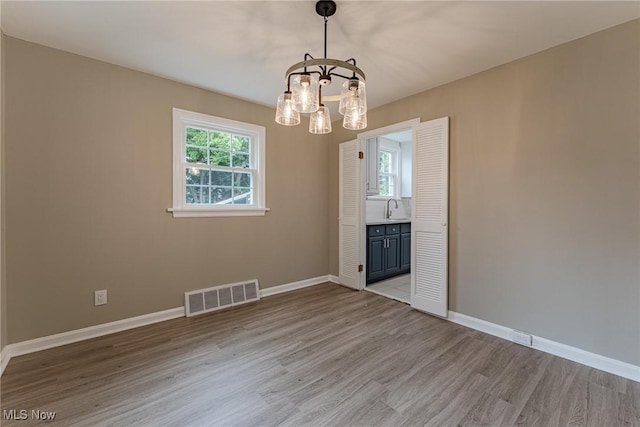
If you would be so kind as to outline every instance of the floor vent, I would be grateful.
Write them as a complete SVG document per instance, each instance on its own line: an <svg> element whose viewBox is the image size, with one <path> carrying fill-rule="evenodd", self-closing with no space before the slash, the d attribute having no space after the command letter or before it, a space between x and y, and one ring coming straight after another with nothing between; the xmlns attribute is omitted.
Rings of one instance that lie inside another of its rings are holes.
<svg viewBox="0 0 640 427"><path fill-rule="evenodd" d="M258 300L260 299L258 279L250 281L223 285L185 293L185 309L187 317L201 314L225 308Z"/></svg>

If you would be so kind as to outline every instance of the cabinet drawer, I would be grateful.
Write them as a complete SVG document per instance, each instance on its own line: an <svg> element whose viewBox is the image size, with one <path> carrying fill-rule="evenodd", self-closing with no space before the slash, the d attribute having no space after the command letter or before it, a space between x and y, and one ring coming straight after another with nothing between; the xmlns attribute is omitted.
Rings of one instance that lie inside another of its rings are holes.
<svg viewBox="0 0 640 427"><path fill-rule="evenodd" d="M386 225L386 229L385 234L388 235L399 234L400 232L400 224L396 224L392 225Z"/></svg>
<svg viewBox="0 0 640 427"><path fill-rule="evenodd" d="M411 223L402 223L404 224L400 224L401 233L410 233L411 231Z"/></svg>
<svg viewBox="0 0 640 427"><path fill-rule="evenodd" d="M368 236L383 236L385 233L385 226L383 225L377 225L373 226L369 226L368 229Z"/></svg>

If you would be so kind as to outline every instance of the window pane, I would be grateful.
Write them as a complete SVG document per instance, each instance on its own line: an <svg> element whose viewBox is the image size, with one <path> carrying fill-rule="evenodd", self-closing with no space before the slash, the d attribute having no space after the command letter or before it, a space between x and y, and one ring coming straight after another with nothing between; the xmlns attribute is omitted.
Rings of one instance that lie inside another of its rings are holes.
<svg viewBox="0 0 640 427"><path fill-rule="evenodd" d="M209 204L209 187L201 186L196 186L186 185L186 204Z"/></svg>
<svg viewBox="0 0 640 427"><path fill-rule="evenodd" d="M244 214L263 213L265 196L262 192L264 185L264 171L260 169L263 165L264 147L265 127L182 110L173 109L173 124L179 124L180 132L174 133L173 144L174 152L180 152L182 157L179 168L173 168L173 186L174 194L181 194L175 202L174 216L191 216L182 212L197 211L199 216L208 216ZM236 204L238 209L232 209L233 214L228 211ZM257 210L246 209L255 206Z"/></svg>
<svg viewBox="0 0 640 427"><path fill-rule="evenodd" d="M207 163L207 149L205 148L190 147L186 147L186 161L192 163Z"/></svg>
<svg viewBox="0 0 640 427"><path fill-rule="evenodd" d="M222 171L217 171L213 170L215 171L211 171L211 184L214 186L232 186L232 172Z"/></svg>
<svg viewBox="0 0 640 427"><path fill-rule="evenodd" d="M390 177L388 176L380 176L379 179L379 194L382 196L391 196L390 189Z"/></svg>
<svg viewBox="0 0 640 427"><path fill-rule="evenodd" d="M249 187L251 186L251 182L252 174L250 173L243 173L238 172L234 173L234 186L237 187Z"/></svg>
<svg viewBox="0 0 640 427"><path fill-rule="evenodd" d="M186 168L186 185L200 185L209 186L209 170L192 167Z"/></svg>
<svg viewBox="0 0 640 427"><path fill-rule="evenodd" d="M215 186L211 188L211 202L215 204L228 204L232 203L232 189L227 187L215 187Z"/></svg>
<svg viewBox="0 0 640 427"><path fill-rule="evenodd" d="M251 204L252 202L252 193L251 188L242 188L234 187L234 204Z"/></svg>
<svg viewBox="0 0 640 427"><path fill-rule="evenodd" d="M188 127L186 130L186 144L193 145L202 146L206 147L207 143L207 131L202 129L190 128Z"/></svg>
<svg viewBox="0 0 640 427"><path fill-rule="evenodd" d="M250 155L248 154L242 154L234 153L232 156L232 166L238 168L249 168L250 166Z"/></svg>
<svg viewBox="0 0 640 427"><path fill-rule="evenodd" d="M379 158L379 172L384 173L390 173L392 172L391 167L391 153L383 151L380 151Z"/></svg>
<svg viewBox="0 0 640 427"><path fill-rule="evenodd" d="M217 151L211 150L210 155L209 162L211 165L222 166L230 166L230 153L227 151Z"/></svg>
<svg viewBox="0 0 640 427"><path fill-rule="evenodd" d="M223 133L217 132L209 132L210 144L211 148L220 150L229 151L230 149L230 145L231 135Z"/></svg>
<svg viewBox="0 0 640 427"><path fill-rule="evenodd" d="M243 152L248 153L249 151L249 137L243 136L239 136L235 135L233 136L232 149L235 151Z"/></svg>

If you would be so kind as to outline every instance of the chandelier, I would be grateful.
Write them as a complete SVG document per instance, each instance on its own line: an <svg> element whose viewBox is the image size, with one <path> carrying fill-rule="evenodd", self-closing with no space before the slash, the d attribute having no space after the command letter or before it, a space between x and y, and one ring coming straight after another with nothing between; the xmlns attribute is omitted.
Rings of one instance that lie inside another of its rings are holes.
<svg viewBox="0 0 640 427"><path fill-rule="evenodd" d="M336 13L336 5L334 1L321 0L316 3L316 13L324 18L324 57L316 59L310 53L305 53L303 61L293 65L286 71L285 78L286 91L278 97L275 121L281 125L294 126L300 124L300 113L310 113L309 132L316 134L326 134L332 132L330 110L323 103L333 101L339 101L339 112L343 117L343 127L352 130L359 130L367 127L367 109L364 71L356 66L356 61L353 57L345 61L327 58L327 26L328 18ZM338 77L345 80L342 85L340 95L322 95L322 88L331 84L334 77Z"/></svg>

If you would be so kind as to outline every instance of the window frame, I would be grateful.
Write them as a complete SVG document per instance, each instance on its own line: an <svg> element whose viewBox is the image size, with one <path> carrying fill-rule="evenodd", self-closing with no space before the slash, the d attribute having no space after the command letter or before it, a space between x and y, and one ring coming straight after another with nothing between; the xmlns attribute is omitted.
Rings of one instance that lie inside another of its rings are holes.
<svg viewBox="0 0 640 427"><path fill-rule="evenodd" d="M400 177L400 170L399 153L396 148L387 147L383 147L381 143L378 154L378 174L377 178L380 182L380 177L385 176L390 177L393 181L393 194L387 195L383 195L380 193L381 187L378 182L378 193L377 197L384 198L384 199L391 198L398 198L398 195L401 194L399 175ZM388 173L382 172L379 166L379 160L381 152L389 153L391 157L390 165L392 172Z"/></svg>
<svg viewBox="0 0 640 427"><path fill-rule="evenodd" d="M173 109L173 207L167 210L172 213L174 218L179 217L220 217L243 216L264 216L267 211L265 193L266 182L265 163L265 138L266 134L265 127L210 115L174 108ZM186 161L186 127L192 127L250 137L250 167L246 170L253 172L252 195L253 204L247 205L186 204L186 169L190 167Z"/></svg>

